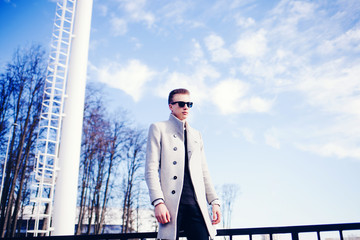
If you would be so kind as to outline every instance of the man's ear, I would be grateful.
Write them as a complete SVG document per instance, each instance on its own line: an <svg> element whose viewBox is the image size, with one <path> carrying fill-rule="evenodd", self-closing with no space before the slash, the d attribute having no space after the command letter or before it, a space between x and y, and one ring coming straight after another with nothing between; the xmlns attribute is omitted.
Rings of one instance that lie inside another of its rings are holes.
<svg viewBox="0 0 360 240"><path fill-rule="evenodd" d="M169 108L172 112L173 108L173 105L171 104L169 104Z"/></svg>

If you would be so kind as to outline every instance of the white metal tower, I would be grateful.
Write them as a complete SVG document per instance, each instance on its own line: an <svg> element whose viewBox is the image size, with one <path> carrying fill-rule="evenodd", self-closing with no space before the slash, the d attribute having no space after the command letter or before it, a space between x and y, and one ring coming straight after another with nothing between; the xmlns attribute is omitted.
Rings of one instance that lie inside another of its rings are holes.
<svg viewBox="0 0 360 240"><path fill-rule="evenodd" d="M40 118L40 127L37 142L37 151L36 162L34 172L35 178L36 196L30 200L34 203L34 210L31 217L35 220L34 230L27 230L36 236L40 233L47 235L53 230L51 227L51 221L53 206L53 201L56 177L56 173L58 166L58 153L59 149L64 100L69 58L72 38L73 26L76 4L76 0L65 0L57 2L51 45L43 98L42 108ZM43 226L40 226L40 220L43 220Z"/></svg>
<svg viewBox="0 0 360 240"><path fill-rule="evenodd" d="M69 64L69 69L66 90L67 97L64 108L65 117L63 121L61 132L61 145L59 153L59 168L58 177L56 185L54 203L54 215L53 219L54 225L53 235L73 235L75 230L75 223L78 183L82 129L83 121L84 103L85 95L88 54L90 36L91 20L93 0L77 0L73 34L74 36L71 49Z"/></svg>
<svg viewBox="0 0 360 240"><path fill-rule="evenodd" d="M40 119L40 128L37 143L37 151L36 162L34 170L36 195L31 200L34 204L34 210L31 216L35 221L34 229L27 231L37 237L40 232L48 236L52 230L56 235L74 234L78 167L77 167L80 157L82 123L86 77L87 54L89 42L92 4L92 0L58 0L57 5L49 60ZM66 222L67 230L58 225L53 228L53 222L58 222L58 218ZM75 106L76 112L67 110L70 106ZM74 153L67 153L74 150L78 157L73 157ZM53 212L57 208L56 217L53 217ZM69 172L69 162L73 164ZM59 199L54 202L54 194ZM72 149L67 148L70 143ZM78 128L74 131L74 125ZM66 205L70 200L71 204ZM70 179L65 179L70 175ZM70 194L66 191L70 189Z"/></svg>

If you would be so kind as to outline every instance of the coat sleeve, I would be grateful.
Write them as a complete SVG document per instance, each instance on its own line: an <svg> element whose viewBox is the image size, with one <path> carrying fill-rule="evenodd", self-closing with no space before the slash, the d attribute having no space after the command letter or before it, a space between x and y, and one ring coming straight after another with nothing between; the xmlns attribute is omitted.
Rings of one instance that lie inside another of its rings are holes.
<svg viewBox="0 0 360 240"><path fill-rule="evenodd" d="M161 153L161 134L159 128L154 124L152 124L149 129L147 144L146 160L145 167L145 178L149 191L151 203L158 199L165 199L161 188L160 175Z"/></svg>
<svg viewBox="0 0 360 240"><path fill-rule="evenodd" d="M202 168L204 181L205 187L206 197L208 204L219 204L220 206L220 202L219 199L217 195L210 176L204 150L203 141L200 133L199 133L201 141L201 154Z"/></svg>

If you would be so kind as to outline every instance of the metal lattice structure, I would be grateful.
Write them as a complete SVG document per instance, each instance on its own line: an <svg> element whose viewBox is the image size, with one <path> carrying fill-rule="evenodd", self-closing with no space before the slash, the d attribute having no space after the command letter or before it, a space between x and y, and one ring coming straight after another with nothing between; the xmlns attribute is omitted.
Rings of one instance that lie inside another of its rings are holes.
<svg viewBox="0 0 360 240"><path fill-rule="evenodd" d="M62 123L66 84L70 52L73 35L73 28L76 4L76 0L59 0L57 3L50 53L41 111L39 127L39 133L37 141L37 152L36 161L34 169L34 177L35 181L34 186L35 193L31 201L34 205L33 211L30 217L35 220L34 229L28 230L28 233L32 233L36 237L38 234L49 235L52 230L52 218L55 184L58 167L58 157L60 142L61 127Z"/></svg>

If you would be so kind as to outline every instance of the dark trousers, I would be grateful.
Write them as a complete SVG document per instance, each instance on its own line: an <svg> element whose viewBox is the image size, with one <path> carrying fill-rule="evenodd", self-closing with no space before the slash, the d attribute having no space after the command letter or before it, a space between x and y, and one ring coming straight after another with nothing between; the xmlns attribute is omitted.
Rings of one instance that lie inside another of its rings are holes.
<svg viewBox="0 0 360 240"><path fill-rule="evenodd" d="M180 204L178 213L177 224L177 240L179 237L179 232L183 232L184 230L185 235L188 240L209 240L209 236L207 228L200 209L198 205L197 204L193 205L184 204Z"/></svg>

